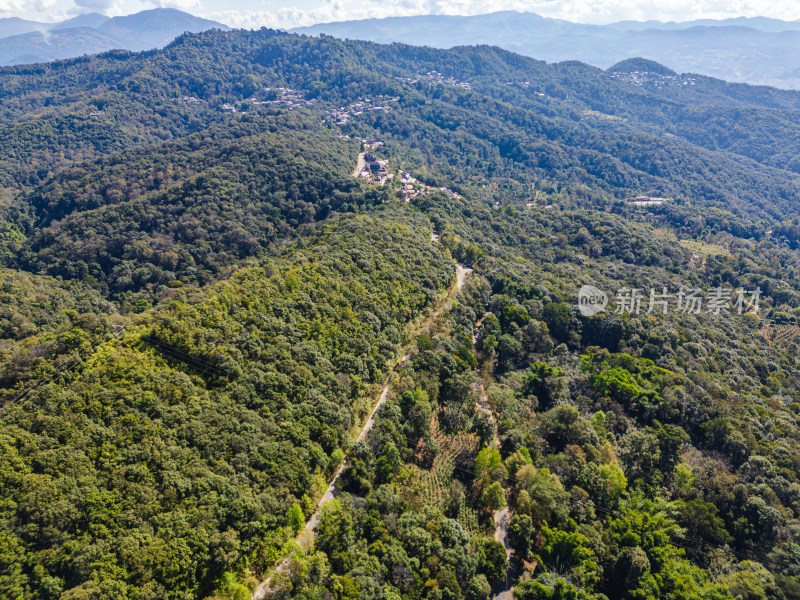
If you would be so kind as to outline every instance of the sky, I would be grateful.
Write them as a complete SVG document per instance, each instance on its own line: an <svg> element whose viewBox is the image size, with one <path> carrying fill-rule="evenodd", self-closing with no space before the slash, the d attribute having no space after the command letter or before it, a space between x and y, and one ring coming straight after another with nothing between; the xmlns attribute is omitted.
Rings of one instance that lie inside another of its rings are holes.
<svg viewBox="0 0 800 600"><path fill-rule="evenodd" d="M531 11L543 16L585 23L601 24L624 20L642 20L683 21L701 18L719 18L764 16L786 20L800 20L800 0L293 0L0 0L0 17L15 17L48 22L58 21L88 12L99 12L112 16L129 14L156 7L173 7L235 27L253 28L268 27L286 28L330 21L429 14L474 15L503 10Z"/></svg>

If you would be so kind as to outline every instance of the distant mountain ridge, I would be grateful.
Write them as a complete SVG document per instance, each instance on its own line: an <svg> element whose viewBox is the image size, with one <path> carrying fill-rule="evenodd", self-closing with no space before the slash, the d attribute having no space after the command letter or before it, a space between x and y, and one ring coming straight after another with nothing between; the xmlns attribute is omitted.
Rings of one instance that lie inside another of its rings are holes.
<svg viewBox="0 0 800 600"><path fill-rule="evenodd" d="M531 12L502 11L483 15L469 16L434 15L336 22L296 28L291 32L312 35L326 34L345 39L359 39L384 43L398 42L442 48L479 44L496 45L508 50L550 62L577 60L605 69L629 57L640 57L659 62L677 71L696 73L736 82L766 85L787 89L800 89L800 22L771 19L761 17L718 20L706 19L686 22L626 21L604 25L590 25L543 17Z"/></svg>
<svg viewBox="0 0 800 600"><path fill-rule="evenodd" d="M186 32L196 33L215 28L229 30L227 26L217 22L197 17L175 9L157 8L130 15L111 18L97 13L84 14L59 23L42 23L14 18L0 19L0 65L8 65L43 62L102 52L114 49L137 51L163 47L180 35Z"/></svg>

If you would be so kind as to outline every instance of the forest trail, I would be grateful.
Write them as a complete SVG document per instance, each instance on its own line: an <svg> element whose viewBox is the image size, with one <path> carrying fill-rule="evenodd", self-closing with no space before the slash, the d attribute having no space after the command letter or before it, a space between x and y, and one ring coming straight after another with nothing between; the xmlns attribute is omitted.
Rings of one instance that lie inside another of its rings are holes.
<svg viewBox="0 0 800 600"><path fill-rule="evenodd" d="M478 341L478 334L483 323L483 322L487 315L491 314L490 312L486 312L475 324L475 328L472 337L473 345L476 345Z"/></svg>
<svg viewBox="0 0 800 600"><path fill-rule="evenodd" d="M336 484L347 466L347 460L345 458L336 470L326 491L321 498L314 512L296 538L299 543L301 539L308 540L312 538L320 522L320 512L324 504L336 498L339 494ZM410 355L405 354L395 361L378 400L355 440L357 442L364 439L375 424L375 418L379 409L386 401L390 390L394 372L402 363L408 359ZM457 263L456 268L456 282L431 315L422 324L423 329L451 306L451 300L464 286L467 274L471 273L473 269ZM287 556L278 562L273 572L258 585L251 596L251 600L264 600L271 594L270 583L275 574L288 572L290 567L290 561Z"/></svg>
<svg viewBox="0 0 800 600"><path fill-rule="evenodd" d="M507 504L503 509L496 511L493 516L495 524L494 540L503 545L506 553L507 567L505 582L496 585L493 591L492 600L513 600L513 571L511 560L513 551L508 536L508 527L512 518ZM494 443L496 448L500 450L500 443L497 426L496 418L489 403L484 384L480 383L476 386L479 394L476 404L478 410L485 413L494 427ZM477 343L477 332L486 314L476 323L473 338L473 343ZM507 503L507 491L504 491Z"/></svg>
<svg viewBox="0 0 800 600"><path fill-rule="evenodd" d="M487 397L484 384L481 383L477 386L479 394L479 398L476 404L478 410L485 413L493 425L495 434L494 441L497 448L499 451L500 443L497 431L496 420L488 401L488 397Z"/></svg>
<svg viewBox="0 0 800 600"><path fill-rule="evenodd" d="M511 513L507 505L502 509L494 512L493 518L495 525L494 540L502 544L506 552L507 568L505 581L496 585L493 590L492 600L513 600L513 569L511 564L512 550L508 536L508 528L511 518ZM477 409L486 414L494 429L494 445L499 451L500 443L495 416L489 403L484 384L480 382L476 387L479 395L476 405ZM507 492L504 488L505 495L507 503Z"/></svg>
<svg viewBox="0 0 800 600"><path fill-rule="evenodd" d="M327 502L336 498L339 494L336 485L347 464L346 458L338 467L325 493L320 500L315 511L305 525L304 530L314 533L320 521L320 511L322 506ZM375 405L367 420L356 438L356 443L364 439L375 423L375 418L379 409L386 401L391 385L392 374L390 374L386 382L378 401ZM400 360L395 363L395 368L410 357L406 354Z"/></svg>
<svg viewBox="0 0 800 600"><path fill-rule="evenodd" d="M492 596L493 600L513 600L513 571L511 565L511 557L512 551L508 537L508 527L510 523L511 515L508 506L494 513L495 528L494 540L504 545L508 563L505 581L497 586Z"/></svg>
<svg viewBox="0 0 800 600"><path fill-rule="evenodd" d="M456 292L461 290L466 280L466 275L473 272L473 268L466 267L460 264L457 264L456 273L457 279Z"/></svg>
<svg viewBox="0 0 800 600"><path fill-rule="evenodd" d="M323 504L336 498L339 494L336 485L347 464L346 458L337 469L325 493L318 504L316 509L306 524L304 530L314 532L319 523L319 514ZM390 374L376 403L356 439L356 443L365 439L367 435L374 425L377 412L386 401L391 387L392 374ZM442 304L424 323L432 321L448 308L448 300L461 290L466 280L466 275L473 270L457 263L456 272L456 284L454 289ZM393 364L393 372L404 362L409 358L409 354L405 354Z"/></svg>

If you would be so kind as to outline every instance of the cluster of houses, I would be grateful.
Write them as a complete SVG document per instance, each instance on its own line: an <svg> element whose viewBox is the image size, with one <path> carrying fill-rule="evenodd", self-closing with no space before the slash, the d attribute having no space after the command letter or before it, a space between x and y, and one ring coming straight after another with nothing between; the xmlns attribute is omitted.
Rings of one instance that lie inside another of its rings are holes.
<svg viewBox="0 0 800 600"><path fill-rule="evenodd" d="M420 182L406 171L398 170L398 180L400 184L401 191L407 203L412 199L427 196L436 193L441 193L453 198L461 198L460 195L445 187L438 188L426 185Z"/></svg>
<svg viewBox="0 0 800 600"><path fill-rule="evenodd" d="M460 195L445 187L437 188L423 184L406 171L400 169L395 173L389 171L389 161L379 159L370 151L383 147L384 143L371 138L361 139L364 150L359 156L358 165L353 175L367 183L383 185L389 182L397 182L400 187L400 191L408 203L413 198L423 197L435 193L441 193L456 198L461 198Z"/></svg>
<svg viewBox="0 0 800 600"><path fill-rule="evenodd" d="M184 96L179 100L183 103L189 105L199 105L203 102L201 100L195 97L191 96Z"/></svg>
<svg viewBox="0 0 800 600"><path fill-rule="evenodd" d="M418 197L419 193L422 191L418 181L408 173L400 169L398 173L401 187L401 191L407 202L412 198Z"/></svg>
<svg viewBox="0 0 800 600"><path fill-rule="evenodd" d="M388 172L388 160L379 160L370 152L364 152L359 157L359 162L360 170L357 170L357 177L367 182L374 182L383 185L384 183L393 179L394 175Z"/></svg>
<svg viewBox="0 0 800 600"><path fill-rule="evenodd" d="M364 148L375 149L379 148L384 146L384 142L375 140L374 138L363 138L360 140Z"/></svg>
<svg viewBox="0 0 800 600"><path fill-rule="evenodd" d="M445 187L441 187L437 188L423 184L406 172L401 170L398 173L401 186L401 191L407 203L412 199L427 196L436 193L441 193L454 198L461 198L460 195Z"/></svg>
<svg viewBox="0 0 800 600"><path fill-rule="evenodd" d="M306 99L301 91L283 87L269 88L262 88L262 93L269 99L265 100L260 100L254 97L248 100L252 105L268 105L291 109L303 107L312 104L314 100Z"/></svg>
<svg viewBox="0 0 800 600"><path fill-rule="evenodd" d="M305 98L302 92L284 87L272 88L264 87L261 92L262 98L268 99L260 99L255 96L249 98L245 101L253 106L264 105L285 108L291 110L296 108L308 106L314 102L314 99L309 100ZM223 103L220 108L221 112L233 113L237 112L236 106L231 103ZM189 97L185 97L181 100L188 104L198 104L202 101Z"/></svg>
<svg viewBox="0 0 800 600"><path fill-rule="evenodd" d="M400 185L400 190L407 203L416 198L424 197L436 193L441 193L453 198L461 198L460 195L445 187L436 188L422 183L415 178L409 173L402 170L398 170L397 179ZM390 173L389 178L393 177Z"/></svg>
<svg viewBox="0 0 800 600"><path fill-rule="evenodd" d="M651 85L660 88L669 86L696 85L696 78L677 75L668 75L647 71L633 71L629 72L620 72L610 73L609 76L615 79L624 81L631 84L640 86Z"/></svg>
<svg viewBox="0 0 800 600"><path fill-rule="evenodd" d="M336 108L331 110L330 114L334 122L338 125L345 125L351 119L366 113L385 112L389 110L389 104L395 103L399 101L399 97L380 96L373 99L365 98L346 106Z"/></svg>
<svg viewBox="0 0 800 600"><path fill-rule="evenodd" d="M452 77L446 77L442 74L436 71L431 71L425 74L410 78L406 77L396 77L395 79L403 83L412 84L420 82L432 84L439 84L457 87L464 89L471 89L472 85L468 82L460 81Z"/></svg>
<svg viewBox="0 0 800 600"><path fill-rule="evenodd" d="M332 109L329 114L336 125L345 125L351 119L360 115L378 112L385 112L390 110L389 104L399 102L399 97L385 96L378 96L374 98L363 98L349 105ZM272 88L265 87L260 94L261 98L254 96L245 101L251 105L256 106L262 105L279 107L291 110L311 105L315 100L305 98L303 92L289 88L282 87ZM236 106L231 103L226 103L220 106L220 111L232 113L237 112ZM200 104L201 100L185 95L181 100L184 104Z"/></svg>

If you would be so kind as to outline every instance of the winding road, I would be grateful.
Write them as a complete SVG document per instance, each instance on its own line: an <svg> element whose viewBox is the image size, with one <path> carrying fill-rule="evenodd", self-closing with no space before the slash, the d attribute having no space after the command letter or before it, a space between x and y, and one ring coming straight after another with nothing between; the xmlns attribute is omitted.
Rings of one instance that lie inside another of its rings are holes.
<svg viewBox="0 0 800 600"><path fill-rule="evenodd" d="M326 491L320 500L314 512L298 535L297 540L313 536L320 522L320 512L324 504L336 498L339 494L336 484L347 466L347 462L345 458L336 470ZM378 400L355 440L357 442L364 439L375 424L377 412L386 401L390 390L394 372L401 364L409 358L409 354L404 354L400 359L396 360L388 377ZM424 321L423 327L430 323L452 304L451 301L455 294L462 289L466 281L466 275L472 272L471 268L456 264L456 283L442 301L440 306ZM274 575L289 571L290 565L289 557L285 557L278 562L273 572L258 585L251 596L251 600L265 600L270 593L270 584Z"/></svg>
<svg viewBox="0 0 800 600"><path fill-rule="evenodd" d="M358 177L362 171L365 165L364 153L359 153L358 158L358 162L356 167L352 175L354 177Z"/></svg>
<svg viewBox="0 0 800 600"><path fill-rule="evenodd" d="M310 532L314 532L320 521L320 511L322 506L327 502L336 498L339 494L336 484L347 465L347 460L344 460L337 469L325 493L320 500L315 511L307 522L304 529ZM376 404L356 439L356 442L363 441L376 422L376 415L381 406L386 402L391 385L392 376L390 375ZM406 354L400 360L395 363L395 368L410 357Z"/></svg>

